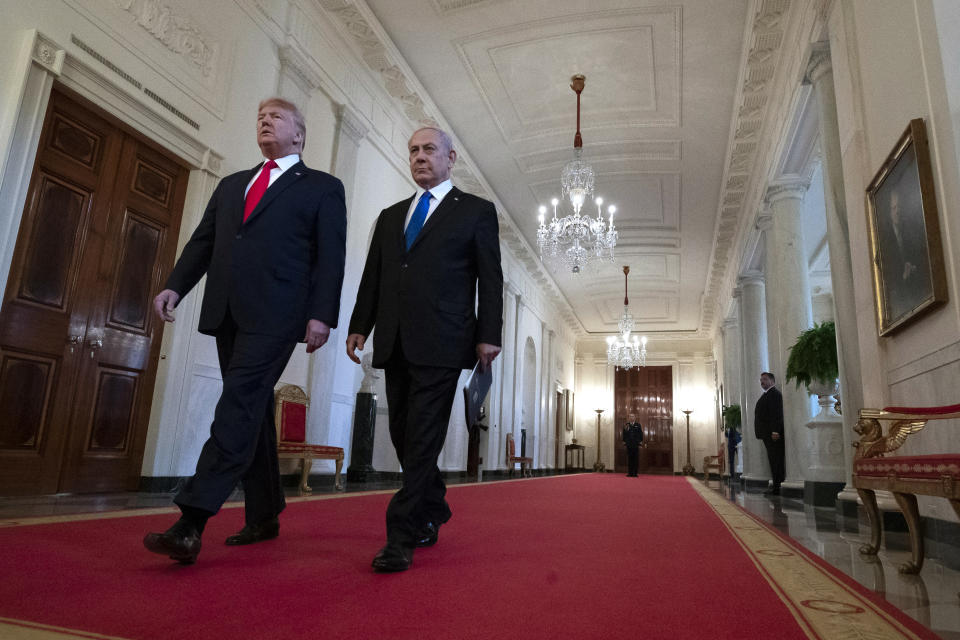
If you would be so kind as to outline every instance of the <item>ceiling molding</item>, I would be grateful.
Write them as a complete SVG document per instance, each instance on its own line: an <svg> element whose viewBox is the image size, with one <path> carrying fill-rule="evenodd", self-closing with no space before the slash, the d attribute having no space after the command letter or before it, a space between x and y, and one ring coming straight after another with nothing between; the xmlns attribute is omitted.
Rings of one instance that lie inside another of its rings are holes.
<svg viewBox="0 0 960 640"><path fill-rule="evenodd" d="M757 167L758 152L768 116L768 106L773 92L775 76L781 56L792 0L756 0L756 8L748 25L750 47L745 49L745 55L741 65L740 76L726 164L720 197L719 213L715 230L715 240L697 333L700 338L712 335L721 317L721 305L724 299L723 288L736 264L731 261L739 232L746 224L752 224L756 213L745 207L747 188L758 171L763 171L765 167Z"/></svg>
<svg viewBox="0 0 960 640"><path fill-rule="evenodd" d="M430 0L437 14L443 16L449 14L467 10L476 9L486 6L496 4L504 0Z"/></svg>
<svg viewBox="0 0 960 640"><path fill-rule="evenodd" d="M553 57L560 42L567 42L571 38L588 37L595 38L604 34L619 37L625 31L637 31L643 34L629 39L637 48L648 47L643 53L649 69L653 71L644 94L651 103L647 109L611 107L593 114L583 132L608 127L681 127L682 47L682 10L680 6L634 8L558 16L501 27L454 40L453 45L503 139L516 146L525 144L535 138L569 133L569 114L536 112L536 117L528 112L532 107L522 108L512 98L527 92L512 92L502 66L530 58L530 49L538 46L540 54ZM657 73L667 59L669 71L661 75ZM593 66L603 66L603 60L595 60ZM549 100L541 95L537 105ZM562 91L566 88L558 86L550 90Z"/></svg>

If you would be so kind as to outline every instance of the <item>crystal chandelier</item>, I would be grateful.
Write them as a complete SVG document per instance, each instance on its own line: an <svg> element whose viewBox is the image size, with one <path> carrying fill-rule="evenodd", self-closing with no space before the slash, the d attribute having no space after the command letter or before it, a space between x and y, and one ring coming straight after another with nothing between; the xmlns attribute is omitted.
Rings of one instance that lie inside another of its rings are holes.
<svg viewBox="0 0 960 640"><path fill-rule="evenodd" d="M570 269L571 273L579 273L594 260L612 262L618 234L612 220L617 207L611 205L607 207L608 221L603 220L603 199L598 197L593 200L597 208L596 219L587 213L581 216L583 205L593 196L595 176L592 167L582 160L582 138L580 130L580 97L585 85L585 75L578 74L572 77L571 89L577 94L577 124L574 145L574 158L563 168L561 176L562 197L568 198L573 214L558 218L559 198L552 198L553 218L546 222L547 206L539 206L539 224L537 239L541 259Z"/></svg>
<svg viewBox="0 0 960 640"><path fill-rule="evenodd" d="M644 367L647 353L646 348L647 340L646 336L631 336L634 326L633 316L629 311L629 304L627 290L627 276L629 272L629 266L624 266L625 286L624 312L619 322L620 335L607 337L608 347L607 351L608 365L629 370L634 367Z"/></svg>

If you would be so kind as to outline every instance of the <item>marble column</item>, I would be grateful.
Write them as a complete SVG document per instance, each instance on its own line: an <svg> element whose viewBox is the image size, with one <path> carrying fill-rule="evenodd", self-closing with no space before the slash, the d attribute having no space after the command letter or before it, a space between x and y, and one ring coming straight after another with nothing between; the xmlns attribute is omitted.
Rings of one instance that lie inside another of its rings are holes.
<svg viewBox="0 0 960 640"><path fill-rule="evenodd" d="M725 320L722 325L723 349L723 371L724 401L725 405L739 404L742 384L741 377L741 341L740 320L737 315L732 315Z"/></svg>
<svg viewBox="0 0 960 640"><path fill-rule="evenodd" d="M843 476L834 480L844 482L843 494L850 500L857 500L851 483L854 427L858 409L863 406L863 397L852 263L850 249L842 159L832 64L828 42L815 44L806 72L806 81L812 85L818 109L828 242L836 326L843 428L840 440L844 465Z"/></svg>
<svg viewBox="0 0 960 640"><path fill-rule="evenodd" d="M722 325L723 349L723 401L725 405L740 404L741 386L741 371L742 367L741 340L740 324L738 315L732 315L725 320ZM737 470L729 465L729 455L726 462L727 472L731 477L735 477ZM743 427L745 422L741 419L741 434L745 434ZM741 455L738 450L737 458L740 459ZM745 412L741 405L741 415Z"/></svg>
<svg viewBox="0 0 960 640"><path fill-rule="evenodd" d="M784 422L786 445L786 480L783 488L787 492L803 491L804 473L808 466L806 423L811 419L809 395L805 388L797 389L795 383L787 383L784 374L789 351L799 334L811 326L812 318L808 263L804 248L802 218L802 202L810 183L772 184L767 190L765 202L769 208L769 228L765 235L766 261L767 331L770 371L774 373L783 396Z"/></svg>
<svg viewBox="0 0 960 640"><path fill-rule="evenodd" d="M741 404L743 419L743 478L748 488L766 488L771 477L769 465L763 443L754 436L754 408L762 390L759 385L759 375L768 368L767 332L764 277L760 274L752 273L738 278L739 298L740 302L742 371Z"/></svg>

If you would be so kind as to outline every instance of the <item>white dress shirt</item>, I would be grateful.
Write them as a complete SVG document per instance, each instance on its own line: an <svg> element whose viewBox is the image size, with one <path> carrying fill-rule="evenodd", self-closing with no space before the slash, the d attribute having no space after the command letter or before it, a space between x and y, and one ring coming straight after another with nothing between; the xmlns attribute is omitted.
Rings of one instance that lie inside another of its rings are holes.
<svg viewBox="0 0 960 640"><path fill-rule="evenodd" d="M428 211L424 221L424 225L429 218L453 187L451 180L448 179L443 182L430 189L424 189L418 186L416 193L408 210L404 226L405 230L422 195L425 191L429 191L431 195Z"/></svg>
<svg viewBox="0 0 960 640"><path fill-rule="evenodd" d="M300 155L295 153L275 160L277 167L271 168L268 188L288 169L300 161ZM261 171L256 172L246 187L244 194L245 199L249 190L262 172L262 168Z"/></svg>

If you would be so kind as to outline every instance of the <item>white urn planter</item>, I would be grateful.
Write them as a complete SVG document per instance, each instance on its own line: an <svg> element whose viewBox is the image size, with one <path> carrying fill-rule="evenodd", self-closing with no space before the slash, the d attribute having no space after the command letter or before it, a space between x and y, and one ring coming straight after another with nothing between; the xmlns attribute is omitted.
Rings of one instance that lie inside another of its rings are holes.
<svg viewBox="0 0 960 640"><path fill-rule="evenodd" d="M834 381L829 383L814 381L807 386L808 392L818 396L818 402L820 409L818 415L814 417L814 420L822 420L840 416L834 409L835 402L833 396L838 393L838 382Z"/></svg>

